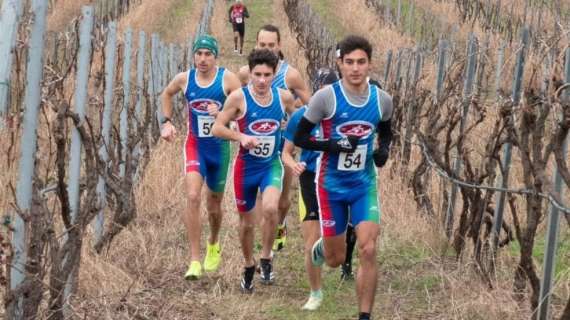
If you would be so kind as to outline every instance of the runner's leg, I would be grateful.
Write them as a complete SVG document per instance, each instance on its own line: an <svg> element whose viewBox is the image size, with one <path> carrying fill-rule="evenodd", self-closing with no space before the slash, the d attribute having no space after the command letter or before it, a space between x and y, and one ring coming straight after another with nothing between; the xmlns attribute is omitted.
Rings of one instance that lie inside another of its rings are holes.
<svg viewBox="0 0 570 320"><path fill-rule="evenodd" d="M186 227L187 235L190 247L191 261L200 261L200 249L201 223L200 219L201 215L201 209L200 205L201 201L201 190L203 183L203 179L199 172L194 171L188 173L185 178L187 200L187 204L185 212L183 216L183 221Z"/></svg>

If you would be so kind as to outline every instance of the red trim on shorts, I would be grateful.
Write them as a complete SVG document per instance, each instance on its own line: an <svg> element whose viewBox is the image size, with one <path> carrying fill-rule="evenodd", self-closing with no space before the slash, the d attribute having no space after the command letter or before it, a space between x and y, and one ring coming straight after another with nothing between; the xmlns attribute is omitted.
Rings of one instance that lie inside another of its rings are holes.
<svg viewBox="0 0 570 320"><path fill-rule="evenodd" d="M238 156L237 155L234 165L234 186L235 200L238 211L238 213L243 213L247 212L246 207L247 203L245 202L244 195L243 185L245 166L245 161Z"/></svg>
<svg viewBox="0 0 570 320"><path fill-rule="evenodd" d="M200 165L198 155L198 144L197 139L194 135L192 131L192 114L191 109L189 109L188 126L188 132L186 141L185 146L185 173L187 174L191 172L200 172Z"/></svg>
<svg viewBox="0 0 570 320"><path fill-rule="evenodd" d="M335 222L333 214L331 209L327 190L321 186L325 186L325 178L329 163L329 153L323 152L321 156L317 190L319 198L319 208L321 216L320 216L323 235L325 237L336 236L336 230L335 225L330 226L330 223ZM323 137L326 139L330 139L331 135L331 130L332 120L322 120L321 125L323 132Z"/></svg>

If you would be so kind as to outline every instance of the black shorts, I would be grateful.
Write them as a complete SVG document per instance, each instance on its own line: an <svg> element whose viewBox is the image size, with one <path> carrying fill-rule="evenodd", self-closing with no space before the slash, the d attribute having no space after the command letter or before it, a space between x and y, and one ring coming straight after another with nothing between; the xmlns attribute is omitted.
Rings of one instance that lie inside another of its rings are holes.
<svg viewBox="0 0 570 320"><path fill-rule="evenodd" d="M316 195L315 172L309 171L304 171L299 178L300 184L299 193L299 215L301 221L319 221L319 212L318 203Z"/></svg>
<svg viewBox="0 0 570 320"><path fill-rule="evenodd" d="M238 32L241 37L243 37L245 33L245 23L239 23L241 24L236 23L232 23L233 28L233 32Z"/></svg>

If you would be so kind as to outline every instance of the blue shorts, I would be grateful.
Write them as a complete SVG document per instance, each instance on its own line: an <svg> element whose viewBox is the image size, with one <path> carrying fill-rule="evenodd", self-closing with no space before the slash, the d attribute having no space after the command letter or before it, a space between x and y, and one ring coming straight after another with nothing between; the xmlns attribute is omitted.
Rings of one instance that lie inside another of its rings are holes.
<svg viewBox="0 0 570 320"><path fill-rule="evenodd" d="M321 230L323 237L330 237L339 235L345 232L349 221L355 227L360 223L364 221L369 221L378 224L380 220L381 211L378 199L377 188L375 182L367 187L350 193L339 193L329 192L317 185L317 193L320 217L321 221Z"/></svg>
<svg viewBox="0 0 570 320"><path fill-rule="evenodd" d="M229 164L230 146L228 141L223 141L219 144L214 144L208 145L201 143L193 136L189 135L186 142L184 151L185 159L185 173L198 172L202 177L211 191L217 193L224 193Z"/></svg>
<svg viewBox="0 0 570 320"><path fill-rule="evenodd" d="M263 193L267 187L274 187L280 191L282 190L283 170L283 166L280 158L277 154L273 160L268 163L261 164L250 161L248 162L237 156L234 165L234 188L236 204L239 213L244 213L252 210L255 205L258 190Z"/></svg>

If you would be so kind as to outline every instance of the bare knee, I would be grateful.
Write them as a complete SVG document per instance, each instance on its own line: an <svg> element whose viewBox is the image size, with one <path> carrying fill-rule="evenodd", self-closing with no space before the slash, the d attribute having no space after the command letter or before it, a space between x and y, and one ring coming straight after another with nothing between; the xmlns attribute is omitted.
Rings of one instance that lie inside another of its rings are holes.
<svg viewBox="0 0 570 320"><path fill-rule="evenodd" d="M188 204L190 207L197 206L199 207L200 202L201 198L200 192L196 191L190 191L189 193L188 191L187 198Z"/></svg>
<svg viewBox="0 0 570 320"><path fill-rule="evenodd" d="M209 194L207 200L206 208L209 214L220 214L221 212L221 205L222 195L220 194Z"/></svg>
<svg viewBox="0 0 570 320"><path fill-rule="evenodd" d="M291 205L291 202L288 196L284 196L282 195L279 200L278 208L279 212L288 211Z"/></svg>
<svg viewBox="0 0 570 320"><path fill-rule="evenodd" d="M240 228L242 231L243 232L248 232L246 233L253 232L254 232L255 223L254 222L252 219L247 219L241 218L239 224L240 224Z"/></svg>
<svg viewBox="0 0 570 320"><path fill-rule="evenodd" d="M359 259L364 263L371 263L375 261L376 257L376 243L375 239L371 239L369 240L358 244Z"/></svg>
<svg viewBox="0 0 570 320"><path fill-rule="evenodd" d="M263 208L264 214L266 219L277 220L277 218L276 216L278 212L278 205L277 205L274 203L265 203L263 204Z"/></svg>
<svg viewBox="0 0 570 320"><path fill-rule="evenodd" d="M324 252L326 264L330 267L334 268L340 266L343 262L344 264L346 254L346 250L341 251L337 250L325 250Z"/></svg>

